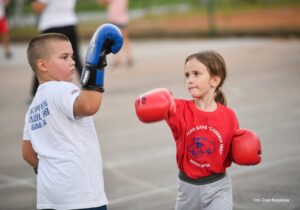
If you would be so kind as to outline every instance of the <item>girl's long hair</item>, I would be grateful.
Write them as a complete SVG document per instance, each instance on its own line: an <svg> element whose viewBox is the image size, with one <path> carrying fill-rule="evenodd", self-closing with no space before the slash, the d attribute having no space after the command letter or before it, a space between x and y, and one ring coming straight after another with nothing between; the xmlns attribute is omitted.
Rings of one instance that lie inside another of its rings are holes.
<svg viewBox="0 0 300 210"><path fill-rule="evenodd" d="M214 98L216 102L218 102L226 106L227 104L226 98L221 88L226 78L227 72L225 62L223 58L220 54L215 51L211 50L207 51L204 51L196 53L193 54L188 56L185 61L185 65L190 59L195 58L206 66L211 76L219 76L221 79L219 85L217 86Z"/></svg>

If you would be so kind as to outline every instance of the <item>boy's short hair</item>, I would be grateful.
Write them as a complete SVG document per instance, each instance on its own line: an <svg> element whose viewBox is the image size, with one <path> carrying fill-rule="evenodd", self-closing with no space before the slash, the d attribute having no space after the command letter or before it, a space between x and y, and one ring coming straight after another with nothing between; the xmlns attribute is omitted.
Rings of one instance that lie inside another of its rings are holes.
<svg viewBox="0 0 300 210"><path fill-rule="evenodd" d="M36 74L37 72L37 68L36 61L39 59L46 59L49 55L49 47L46 45L52 41L70 41L68 37L62 34L58 33L45 33L47 34L42 34L35 37L31 40L28 46L27 51L27 58L30 65L32 69Z"/></svg>

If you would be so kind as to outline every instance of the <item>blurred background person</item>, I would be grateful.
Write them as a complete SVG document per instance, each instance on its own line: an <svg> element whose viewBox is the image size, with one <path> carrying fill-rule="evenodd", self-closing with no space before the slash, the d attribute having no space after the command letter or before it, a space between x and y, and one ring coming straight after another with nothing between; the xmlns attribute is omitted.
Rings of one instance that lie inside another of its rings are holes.
<svg viewBox="0 0 300 210"><path fill-rule="evenodd" d="M103 6L108 8L107 9L107 21L119 27L122 32L123 36L123 42L124 40L123 46L120 52L115 56L114 65L114 66L118 66L122 63L122 58L124 58L128 66L132 66L133 64L133 59L131 45L130 41L128 37L128 29L129 17L128 10L129 0L98 0L98 3Z"/></svg>
<svg viewBox="0 0 300 210"><path fill-rule="evenodd" d="M10 2L10 0L0 0L0 35L2 40L2 44L4 49L5 56L7 59L11 58L12 55L10 47L10 40L9 29L9 25L8 21L6 17L5 11L6 5L7 7Z"/></svg>
<svg viewBox="0 0 300 210"><path fill-rule="evenodd" d="M69 38L73 48L75 64L79 77L81 76L82 69L82 65L78 42L77 27L76 29L77 19L75 11L76 0L34 0L31 6L33 11L40 14L38 26L38 30L40 34L47 33L59 33L63 34ZM39 84L37 79L35 75L34 80L32 86L32 98L35 94Z"/></svg>

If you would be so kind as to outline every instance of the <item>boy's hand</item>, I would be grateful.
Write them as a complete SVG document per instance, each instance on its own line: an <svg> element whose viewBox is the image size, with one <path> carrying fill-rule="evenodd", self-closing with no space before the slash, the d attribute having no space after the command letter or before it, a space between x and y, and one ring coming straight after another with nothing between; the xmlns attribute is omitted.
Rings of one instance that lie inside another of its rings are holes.
<svg viewBox="0 0 300 210"><path fill-rule="evenodd" d="M123 39L122 34L118 27L112 24L103 24L97 29L92 38L86 55L85 64L81 78L81 82L83 89L92 90L96 90L104 93L104 68L107 64L106 59L106 55L110 53L116 54L121 48L123 44Z"/></svg>

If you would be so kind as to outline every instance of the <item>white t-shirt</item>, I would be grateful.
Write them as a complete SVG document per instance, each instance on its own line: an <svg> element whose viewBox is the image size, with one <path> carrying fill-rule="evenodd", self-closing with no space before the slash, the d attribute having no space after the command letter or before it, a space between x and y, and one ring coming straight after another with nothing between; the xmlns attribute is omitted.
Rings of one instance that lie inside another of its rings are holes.
<svg viewBox="0 0 300 210"><path fill-rule="evenodd" d="M77 18L75 12L75 10L76 0L37 0L40 2L46 4L46 6L41 15L39 20L38 29L39 31L43 31L50 28L57 27L61 27L71 25L75 25L77 22Z"/></svg>
<svg viewBox="0 0 300 210"><path fill-rule="evenodd" d="M4 0L0 0L0 19L3 17L5 17L5 7L3 1Z"/></svg>
<svg viewBox="0 0 300 210"><path fill-rule="evenodd" d="M38 155L39 161L37 180L37 209L72 209L98 207L107 204L107 200L104 188L102 165L102 160L99 143L92 117L83 117L79 119L75 119L73 113L73 103L81 91L73 83L65 82L52 81L44 83L39 86L35 97L26 115L23 139L31 141L33 148Z"/></svg>

